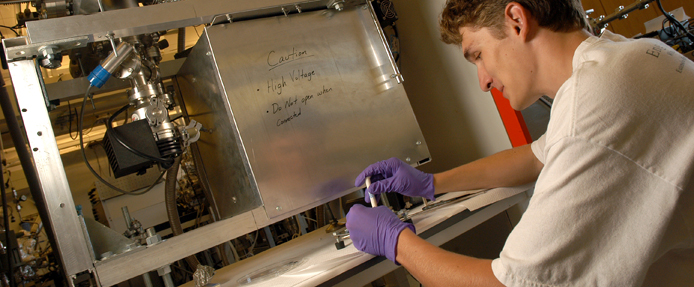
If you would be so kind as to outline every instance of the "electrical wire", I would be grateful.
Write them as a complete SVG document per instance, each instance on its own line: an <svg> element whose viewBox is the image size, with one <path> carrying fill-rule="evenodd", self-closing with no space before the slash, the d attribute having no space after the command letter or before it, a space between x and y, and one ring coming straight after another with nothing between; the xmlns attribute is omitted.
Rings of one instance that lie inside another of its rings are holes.
<svg viewBox="0 0 694 287"><path fill-rule="evenodd" d="M174 159L172 158L165 158L155 157L147 154L136 149L125 143L121 137L120 138L119 132L112 128L112 124L116 117L121 113L127 109L131 105L126 105L120 109L116 112L108 119L106 127L108 131L110 131L116 141L125 148L137 155L144 158L163 164L170 165L173 163Z"/></svg>
<svg viewBox="0 0 694 287"><path fill-rule="evenodd" d="M690 33L678 20L673 17L670 13L666 12L662 5L661 0L656 0L657 5L659 9L668 20L670 21L671 25L673 25L673 23L676 28L682 29L681 33L685 34L690 40L690 41L694 42L694 34ZM676 29L672 29L676 31L678 30Z"/></svg>
<svg viewBox="0 0 694 287"><path fill-rule="evenodd" d="M70 103L70 101L68 101L69 122L69 135L72 140L76 140L78 136L78 134L76 134L74 138L72 135L72 109ZM77 112L75 107L75 116L77 116Z"/></svg>
<svg viewBox="0 0 694 287"><path fill-rule="evenodd" d="M3 25L0 25L0 27L8 29L15 33L16 37L19 37L20 36L18 32L15 29L15 28Z"/></svg>
<svg viewBox="0 0 694 287"><path fill-rule="evenodd" d="M91 84L87 89L82 104L78 124L78 128L80 144L80 148L83 159L91 173L100 181L110 188L120 193L128 195L141 195L146 193L150 191L154 186L158 184L163 177L167 170L162 171L158 178L145 190L140 192L130 191L125 191L115 186L108 182L99 175L92 167L87 159L84 147L83 136L82 127L83 129L83 121L84 111L89 94L90 91L93 86Z"/></svg>

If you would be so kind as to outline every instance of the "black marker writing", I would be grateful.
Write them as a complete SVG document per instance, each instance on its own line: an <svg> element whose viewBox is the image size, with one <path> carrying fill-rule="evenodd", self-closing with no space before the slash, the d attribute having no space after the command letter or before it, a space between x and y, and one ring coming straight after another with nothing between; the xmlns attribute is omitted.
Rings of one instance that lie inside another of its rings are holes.
<svg viewBox="0 0 694 287"><path fill-rule="evenodd" d="M272 92L276 92L280 96L282 92L282 88L287 86L287 84L284 80L284 76L283 78L282 76L281 81L277 82L274 81L274 79L268 80L268 93Z"/></svg>
<svg viewBox="0 0 694 287"><path fill-rule="evenodd" d="M296 49L292 48L291 52L286 54L282 54L278 53L273 50L268 53L267 60L267 64L272 68L268 69L271 70L287 63L304 58L314 56L308 54L307 50L300 51L296 51Z"/></svg>
<svg viewBox="0 0 694 287"><path fill-rule="evenodd" d="M278 127L282 125L291 121L292 120L297 118L302 115L301 108L298 109L298 114L295 110L292 115L284 119L278 119L276 124Z"/></svg>
<svg viewBox="0 0 694 287"><path fill-rule="evenodd" d="M293 81L299 81L305 79L306 79L311 82L312 76L316 75L315 71L313 70L309 72L304 72L303 68L298 70L293 70L293 71L289 73L290 79Z"/></svg>

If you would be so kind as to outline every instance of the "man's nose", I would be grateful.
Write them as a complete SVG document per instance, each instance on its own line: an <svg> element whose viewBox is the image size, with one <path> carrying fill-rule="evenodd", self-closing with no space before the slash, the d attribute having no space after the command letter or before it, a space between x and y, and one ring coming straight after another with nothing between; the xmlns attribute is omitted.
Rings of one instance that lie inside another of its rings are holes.
<svg viewBox="0 0 694 287"><path fill-rule="evenodd" d="M478 77L481 90L485 92L489 92L491 90L492 86L493 79L492 78L487 72L484 68L478 67Z"/></svg>

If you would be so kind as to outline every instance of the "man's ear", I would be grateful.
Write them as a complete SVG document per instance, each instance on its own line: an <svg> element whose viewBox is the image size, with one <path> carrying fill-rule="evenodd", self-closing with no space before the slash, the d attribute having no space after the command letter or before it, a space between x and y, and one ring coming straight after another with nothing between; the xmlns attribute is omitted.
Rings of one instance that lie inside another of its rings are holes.
<svg viewBox="0 0 694 287"><path fill-rule="evenodd" d="M506 27L509 28L511 33L516 36L520 36L522 41L528 41L528 38L530 31L529 19L530 15L528 10L520 4L516 2L510 2L505 9L504 15Z"/></svg>

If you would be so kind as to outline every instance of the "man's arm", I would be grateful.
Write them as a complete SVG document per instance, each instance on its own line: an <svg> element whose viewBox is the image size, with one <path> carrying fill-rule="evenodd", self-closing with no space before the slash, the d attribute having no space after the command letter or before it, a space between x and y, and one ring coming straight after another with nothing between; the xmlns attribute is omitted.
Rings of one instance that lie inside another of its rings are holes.
<svg viewBox="0 0 694 287"><path fill-rule="evenodd" d="M533 153L530 144L503 151L444 172L439 173L434 175L434 185L436 194L440 194L448 192L522 185L536 180L543 166Z"/></svg>
<svg viewBox="0 0 694 287"><path fill-rule="evenodd" d="M449 252L435 246L427 242L416 235L410 230L406 228L399 235L397 247L397 262L403 266L416 278L425 286L503 286L493 274L491 266L491 260L479 259Z"/></svg>

